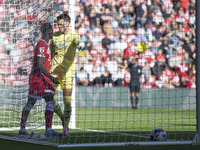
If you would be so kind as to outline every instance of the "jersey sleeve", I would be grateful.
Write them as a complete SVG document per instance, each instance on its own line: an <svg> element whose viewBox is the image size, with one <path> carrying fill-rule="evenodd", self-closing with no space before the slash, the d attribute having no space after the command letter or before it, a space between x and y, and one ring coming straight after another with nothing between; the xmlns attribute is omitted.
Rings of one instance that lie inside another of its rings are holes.
<svg viewBox="0 0 200 150"><path fill-rule="evenodd" d="M74 33L74 40L73 40L76 46L80 45L78 44L84 41L81 40L81 39L80 35L78 33Z"/></svg>
<svg viewBox="0 0 200 150"><path fill-rule="evenodd" d="M46 52L47 48L47 44L45 42L41 41L39 41L36 46L36 56L39 57L45 57Z"/></svg>

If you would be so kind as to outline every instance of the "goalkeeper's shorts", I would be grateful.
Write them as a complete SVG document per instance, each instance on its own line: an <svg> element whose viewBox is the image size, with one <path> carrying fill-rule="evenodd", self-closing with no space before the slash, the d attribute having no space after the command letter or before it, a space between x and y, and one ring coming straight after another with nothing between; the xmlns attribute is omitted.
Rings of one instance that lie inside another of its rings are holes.
<svg viewBox="0 0 200 150"><path fill-rule="evenodd" d="M60 91L60 85L61 85L62 89L72 89L73 87L73 86L75 79L75 68L74 64L72 65L67 69L65 69L66 71L60 67L59 69L57 68L55 69L51 72L52 76L53 76L59 79L60 84L59 86L59 84L53 84L55 89L55 91Z"/></svg>
<svg viewBox="0 0 200 150"><path fill-rule="evenodd" d="M54 94L55 92L53 85L54 84L50 81L51 80L44 77L32 76L29 79L29 97L32 97L38 99L43 97L44 95L44 93L50 93Z"/></svg>

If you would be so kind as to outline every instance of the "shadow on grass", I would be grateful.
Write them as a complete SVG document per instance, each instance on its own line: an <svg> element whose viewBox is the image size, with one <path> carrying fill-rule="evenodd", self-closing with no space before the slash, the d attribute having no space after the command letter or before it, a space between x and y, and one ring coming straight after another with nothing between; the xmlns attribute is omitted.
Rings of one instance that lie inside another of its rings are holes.
<svg viewBox="0 0 200 150"><path fill-rule="evenodd" d="M56 137L41 139L34 139L36 142L39 141L47 142L57 144L75 144L94 143L107 143L114 142L112 143L119 142L125 143L128 142L149 142L150 140L150 135L149 131L139 132L94 132L84 131L75 133L74 131L70 133L70 136L66 137ZM194 137L195 133L196 132L189 132L183 131L185 132L167 132L167 134L168 140L177 141L192 141ZM1 130L0 134L8 137L16 137L18 133L14 132L2 132Z"/></svg>

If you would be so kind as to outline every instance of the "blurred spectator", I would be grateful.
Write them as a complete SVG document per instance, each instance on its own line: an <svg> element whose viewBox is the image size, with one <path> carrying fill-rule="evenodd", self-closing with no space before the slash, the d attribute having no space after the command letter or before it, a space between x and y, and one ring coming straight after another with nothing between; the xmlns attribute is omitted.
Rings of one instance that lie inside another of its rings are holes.
<svg viewBox="0 0 200 150"><path fill-rule="evenodd" d="M120 41L115 42L113 46L114 50L116 47L119 51L119 53L125 52L124 51L127 47L128 45L126 41L125 43L125 41L120 35L119 40Z"/></svg>
<svg viewBox="0 0 200 150"><path fill-rule="evenodd" d="M160 46L160 43L158 41L154 40L151 42L150 49L153 51L154 55L156 55Z"/></svg>
<svg viewBox="0 0 200 150"><path fill-rule="evenodd" d="M146 75L145 79L142 85L143 88L152 88L156 87L155 83L156 79L155 81L155 76L152 75L151 72L150 73Z"/></svg>
<svg viewBox="0 0 200 150"><path fill-rule="evenodd" d="M188 8L189 2L189 0L180 0L179 4L180 2L180 7L184 9Z"/></svg>
<svg viewBox="0 0 200 150"><path fill-rule="evenodd" d="M142 32L141 33L141 28L138 28L136 31L135 43L137 44L138 42L141 43L143 42L141 41L147 41L147 39L146 35L141 34Z"/></svg>
<svg viewBox="0 0 200 150"><path fill-rule="evenodd" d="M173 74L171 81L172 79L172 85L175 87L179 87L181 82L180 81L180 76L179 76L177 71L176 70L174 76Z"/></svg>
<svg viewBox="0 0 200 150"><path fill-rule="evenodd" d="M194 11L193 9L191 13L190 11L189 22L190 27L194 27L195 25L196 17Z"/></svg>
<svg viewBox="0 0 200 150"><path fill-rule="evenodd" d="M95 46L99 45L101 42L102 38L103 37L99 36L99 32L100 32L98 28L96 28L94 32L94 34L92 34L89 38L91 39L91 43Z"/></svg>
<svg viewBox="0 0 200 150"><path fill-rule="evenodd" d="M81 25L83 21L80 15L79 14L76 18L75 23L75 29L78 29ZM91 23L91 25L92 25L92 24Z"/></svg>
<svg viewBox="0 0 200 150"><path fill-rule="evenodd" d="M151 72L150 66L148 62L145 62L145 64L143 68L142 69L142 74L144 74L144 76L146 79L148 75L152 73Z"/></svg>
<svg viewBox="0 0 200 150"><path fill-rule="evenodd" d="M181 76L180 79L181 79L180 83L180 87L186 88L185 87L187 86L188 78L189 80L188 76Z"/></svg>
<svg viewBox="0 0 200 150"><path fill-rule="evenodd" d="M124 13L124 15L121 19L121 23L123 28L131 28L132 27L130 23L132 21L133 21L131 16L127 13Z"/></svg>
<svg viewBox="0 0 200 150"><path fill-rule="evenodd" d="M123 75L123 86L127 86L130 81L130 74L127 67L130 56L138 57L139 62L147 72L151 69L152 73L143 73L143 83L142 87L147 88L151 88L156 87L155 83L158 79L158 73L153 72L156 68L158 62L168 64L169 68L164 70L165 76L169 77L166 87L170 88L175 87L187 87L195 87L190 85L192 75L186 75L182 72L183 68L188 68L187 74L196 73L195 62L196 64L196 48L195 44L196 40L195 30L196 19L195 0L182 0L178 1L174 0L145 0L125 1L113 0L99 1L75 0L75 16L76 14L75 30L81 35L81 39L86 43L85 53L76 57L77 70L84 67L85 73L89 74L90 84L99 86L100 81L99 77L106 72L106 65L110 71L112 75L112 79L117 82L117 76ZM34 44L40 37L40 33L38 29L41 23L48 21L54 23L57 14L68 10L66 0L56 0L43 6L44 1L33 0L30 2L26 0L21 2L16 0L14 5L7 0L3 3L9 4L9 7L0 7L0 11L1 15L0 20L0 34L0 61L4 61L0 65L2 82L5 81L5 84L13 84L17 85L18 79L26 81L24 83L28 82L25 79L29 72L31 65ZM26 70L27 75L14 75L20 67ZM114 64L111 63L110 56L114 55ZM59 28L54 24L54 32ZM113 81L114 86L119 84ZM174 75L169 73L175 71ZM120 69L123 73L120 75ZM115 67L111 67L113 64ZM177 68L179 70L179 76ZM189 67L184 67L186 65ZM120 83L121 86L121 78Z"/></svg>
<svg viewBox="0 0 200 150"><path fill-rule="evenodd" d="M192 58L189 57L189 53L185 52L184 55L184 59L186 63L189 67L190 68L192 68L192 62L193 62Z"/></svg>
<svg viewBox="0 0 200 150"><path fill-rule="evenodd" d="M161 11L160 4L160 0L153 0L149 8L149 12L152 12L154 10Z"/></svg>
<svg viewBox="0 0 200 150"><path fill-rule="evenodd" d="M139 55L137 59L138 63L138 65L142 67L142 69L147 61L146 57L144 52L140 52L142 53L139 53ZM130 62L130 61L129 60L129 62Z"/></svg>
<svg viewBox="0 0 200 150"><path fill-rule="evenodd" d="M105 63L100 61L101 62L97 63L96 63L95 67L96 65L96 70L99 75L100 75L104 74L106 70Z"/></svg>
<svg viewBox="0 0 200 150"><path fill-rule="evenodd" d="M186 19L184 15L185 14L183 10L183 8L179 8L179 9L176 16L176 22L181 24L182 23L186 21Z"/></svg>
<svg viewBox="0 0 200 150"><path fill-rule="evenodd" d="M183 59L181 63L181 65L180 63L177 67L179 77L180 76L186 76L187 75L189 70L189 66L187 65L185 60Z"/></svg>
<svg viewBox="0 0 200 150"><path fill-rule="evenodd" d="M122 68L118 67L116 72L113 73L112 76L113 85L116 86L122 86L123 84L124 74L124 70Z"/></svg>
<svg viewBox="0 0 200 150"><path fill-rule="evenodd" d="M54 9L52 7L49 11L49 16L47 17L47 21L51 23L53 23L57 20L57 16Z"/></svg>
<svg viewBox="0 0 200 150"><path fill-rule="evenodd" d="M173 47L177 47L178 43L179 43L179 39L176 35L176 30L172 31L168 34L169 38L169 43L172 43L173 45Z"/></svg>
<svg viewBox="0 0 200 150"><path fill-rule="evenodd" d="M182 60L183 59L179 56L178 55L177 51L174 51L173 54L173 56L169 58L168 62L170 69L177 70L177 67L181 64Z"/></svg>
<svg viewBox="0 0 200 150"><path fill-rule="evenodd" d="M154 11L153 22L154 22L158 25L159 25L164 21L163 14L159 11L155 9Z"/></svg>
<svg viewBox="0 0 200 150"><path fill-rule="evenodd" d="M169 83L169 77L166 75L164 69L163 71L162 69L161 74L158 75L158 78L155 83L157 87L162 88L168 88L170 86Z"/></svg>
<svg viewBox="0 0 200 150"><path fill-rule="evenodd" d="M149 27L149 25L150 24L146 23L144 25L144 29L143 27L141 33L142 31L142 35L146 35L146 37L147 37L149 42L151 42L153 40L153 36L152 32Z"/></svg>
<svg viewBox="0 0 200 150"><path fill-rule="evenodd" d="M144 0L140 1L142 0L135 0L134 7L135 5L134 10L135 10L134 13L134 17L133 17L135 20L135 27L137 28L141 28L147 20L147 7L144 2Z"/></svg>
<svg viewBox="0 0 200 150"><path fill-rule="evenodd" d="M186 32L184 28L183 29L183 24L178 24L178 30L176 32L176 36L181 40L185 39L186 37Z"/></svg>
<svg viewBox="0 0 200 150"><path fill-rule="evenodd" d="M152 76L153 74L156 78L156 81L162 73L166 66L167 65L163 63L162 60L156 60L156 62L151 71L152 72Z"/></svg>
<svg viewBox="0 0 200 150"><path fill-rule="evenodd" d="M162 49L158 49L158 51L155 57L156 60L159 60L165 63L166 62L166 58L165 54L164 54Z"/></svg>
<svg viewBox="0 0 200 150"><path fill-rule="evenodd" d="M99 86L100 84L100 77L96 70L96 67L93 67L92 72L89 73L89 85L94 86Z"/></svg>
<svg viewBox="0 0 200 150"><path fill-rule="evenodd" d="M152 34L155 38L155 40L162 40L163 35L160 31L160 29L157 25L156 29Z"/></svg>
<svg viewBox="0 0 200 150"><path fill-rule="evenodd" d="M102 46L108 51L110 48L110 46L112 42L107 33L106 35L102 40Z"/></svg>
<svg viewBox="0 0 200 150"><path fill-rule="evenodd" d="M112 36L113 32L113 27L111 23L112 19L112 16L106 16L106 20L103 25L103 30L105 34L111 34Z"/></svg>
<svg viewBox="0 0 200 150"><path fill-rule="evenodd" d="M93 61L92 59L89 59L88 62L84 63L83 68L88 74L91 74L94 66Z"/></svg>
<svg viewBox="0 0 200 150"><path fill-rule="evenodd" d="M90 25L94 27L100 27L100 23L99 14L95 11L98 11L93 7L92 7L89 15Z"/></svg>
<svg viewBox="0 0 200 150"><path fill-rule="evenodd" d="M61 4L60 5L60 0L56 0L52 3L54 4L52 5L54 10L55 10L56 13L60 12L58 11L63 11L63 8Z"/></svg>
<svg viewBox="0 0 200 150"><path fill-rule="evenodd" d="M107 86L111 87L114 86L112 84L113 80L112 82L112 75L108 69L106 68L105 72L101 75L100 80L100 85L102 86L109 87Z"/></svg>
<svg viewBox="0 0 200 150"><path fill-rule="evenodd" d="M195 85L196 81L196 76L194 74L189 81L187 83L186 88L196 88L196 83Z"/></svg>
<svg viewBox="0 0 200 150"><path fill-rule="evenodd" d="M89 79L88 74L82 67L78 73L77 71L76 78L76 83L79 85L87 86L89 83Z"/></svg>
<svg viewBox="0 0 200 150"><path fill-rule="evenodd" d="M112 74L116 73L118 68L118 65L116 60L114 56L115 55L110 55L112 56L108 57L108 60L106 62L106 66L110 72Z"/></svg>

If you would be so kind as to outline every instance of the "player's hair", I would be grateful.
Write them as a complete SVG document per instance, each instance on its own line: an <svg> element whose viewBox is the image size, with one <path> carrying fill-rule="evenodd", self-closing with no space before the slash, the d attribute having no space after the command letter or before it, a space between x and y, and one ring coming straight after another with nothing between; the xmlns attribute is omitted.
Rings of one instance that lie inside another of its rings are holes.
<svg viewBox="0 0 200 150"><path fill-rule="evenodd" d="M50 23L43 23L41 26L40 30L43 35L47 33L48 31L53 30L53 29Z"/></svg>
<svg viewBox="0 0 200 150"><path fill-rule="evenodd" d="M57 18L57 20L61 20L62 19L67 22L70 22L71 19L69 15L65 13L64 14L60 14Z"/></svg>

